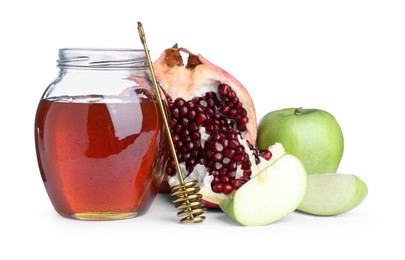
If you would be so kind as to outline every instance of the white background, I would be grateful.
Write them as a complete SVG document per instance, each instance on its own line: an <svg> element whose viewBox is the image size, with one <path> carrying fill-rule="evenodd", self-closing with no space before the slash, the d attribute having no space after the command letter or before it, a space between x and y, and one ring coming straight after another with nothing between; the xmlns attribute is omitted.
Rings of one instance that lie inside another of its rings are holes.
<svg viewBox="0 0 405 260"><path fill-rule="evenodd" d="M158 259L224 259L241 258L292 259L297 256L306 259L404 259L404 225L405 174L403 164L405 158L403 89L405 85L405 7L403 1L344 0L336 1L210 1L120 1L47 1L3 1L0 5L0 84L2 97L0 135L1 167L0 194L0 259L140 259L141 255ZM57 74L56 62L58 49L64 47L117 47L142 48L136 29L137 20L143 23L152 57L154 61L164 49L176 43L204 56L229 72L243 83L253 98L259 118L269 111L281 108L298 106L324 109L333 114L341 125L345 138L345 151L339 172L356 174L368 184L370 194L361 205L352 211L336 217L315 217L295 212L279 222L263 227L242 227L232 222L220 212L208 212L206 221L200 224L179 225L175 210L167 198L159 196L146 215L130 220L103 222L87 222L64 219L55 213L44 189L37 166L34 145L34 118L37 104L44 90Z"/></svg>

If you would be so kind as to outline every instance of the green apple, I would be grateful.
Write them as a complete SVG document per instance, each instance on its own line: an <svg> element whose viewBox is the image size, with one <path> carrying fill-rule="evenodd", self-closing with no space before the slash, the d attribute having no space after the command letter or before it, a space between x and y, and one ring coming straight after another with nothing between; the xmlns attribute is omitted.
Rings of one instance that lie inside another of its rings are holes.
<svg viewBox="0 0 405 260"><path fill-rule="evenodd" d="M322 174L312 174L308 176L308 185L306 194L297 209L300 211L316 215L321 215L325 216L336 215L349 211L358 206L366 197L368 193L367 185L359 178L352 174L328 173Z"/></svg>
<svg viewBox="0 0 405 260"><path fill-rule="evenodd" d="M292 154L299 158L303 164L308 174L319 173L336 172L340 163L343 154L344 146L344 141L342 131L340 126L334 117L329 113L323 110L317 109L287 108L267 113L260 121L258 131L257 146L261 149L265 149L276 142L280 142L288 153Z"/></svg>
<svg viewBox="0 0 405 260"><path fill-rule="evenodd" d="M306 192L307 182L307 174L304 167L298 158L290 154L286 153L261 171L231 195L223 200L219 204L220 208L232 219L238 223L245 226L258 226L267 225L285 217L295 210L301 202Z"/></svg>

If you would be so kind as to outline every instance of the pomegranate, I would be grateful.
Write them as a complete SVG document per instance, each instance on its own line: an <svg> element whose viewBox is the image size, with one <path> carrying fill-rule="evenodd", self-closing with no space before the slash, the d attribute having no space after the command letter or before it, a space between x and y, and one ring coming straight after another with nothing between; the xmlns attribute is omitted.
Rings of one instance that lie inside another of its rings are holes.
<svg viewBox="0 0 405 260"><path fill-rule="evenodd" d="M161 56L153 64L158 82L167 93L168 105L170 116L169 123L177 154L185 180L199 180L201 191L206 207L217 207L220 201L247 182L263 168L270 164L275 157L271 150L259 150L255 148L257 129L256 115L252 99L241 83L228 73L210 62L199 54L195 55L186 49L176 46L165 50ZM178 183L174 159L169 159L165 170L168 177L168 184L172 186ZM189 55L185 66L182 58Z"/></svg>

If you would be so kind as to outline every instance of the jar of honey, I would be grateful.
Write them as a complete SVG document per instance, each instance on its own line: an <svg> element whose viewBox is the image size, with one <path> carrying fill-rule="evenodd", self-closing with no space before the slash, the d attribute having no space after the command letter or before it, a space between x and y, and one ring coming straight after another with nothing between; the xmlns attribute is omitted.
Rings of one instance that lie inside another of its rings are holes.
<svg viewBox="0 0 405 260"><path fill-rule="evenodd" d="M131 218L146 213L157 195L163 178L163 169L168 155L162 120L150 76L144 51L131 49L60 49L58 63L59 73L57 77L46 89L39 102L35 120L35 141L39 170L48 195L56 212L65 217L84 220L105 220Z"/></svg>

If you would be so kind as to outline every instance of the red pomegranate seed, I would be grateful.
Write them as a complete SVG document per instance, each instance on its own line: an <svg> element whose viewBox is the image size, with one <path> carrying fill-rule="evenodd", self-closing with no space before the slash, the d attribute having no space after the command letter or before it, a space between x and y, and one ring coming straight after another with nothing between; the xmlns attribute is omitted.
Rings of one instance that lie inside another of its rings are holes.
<svg viewBox="0 0 405 260"><path fill-rule="evenodd" d="M234 149L235 149L239 146L239 142L236 140L231 140L229 143L229 148Z"/></svg>
<svg viewBox="0 0 405 260"><path fill-rule="evenodd" d="M213 185L212 188L214 192L221 193L223 192L223 184L221 183L217 183Z"/></svg>
<svg viewBox="0 0 405 260"><path fill-rule="evenodd" d="M228 165L231 160L229 158L225 157L226 158L223 158L222 162L224 165Z"/></svg>
<svg viewBox="0 0 405 260"><path fill-rule="evenodd" d="M214 176L213 181L212 179L212 184L220 183L220 177L218 176Z"/></svg>
<svg viewBox="0 0 405 260"><path fill-rule="evenodd" d="M243 116L240 120L241 123L246 125L248 122L248 118L244 116L244 118Z"/></svg>
<svg viewBox="0 0 405 260"><path fill-rule="evenodd" d="M272 153L268 150L262 150L261 149L260 154L265 160L270 160L272 156Z"/></svg>
<svg viewBox="0 0 405 260"><path fill-rule="evenodd" d="M179 125L180 123L181 127L186 128L188 126L189 122L189 120L187 118L183 117L179 119Z"/></svg>
<svg viewBox="0 0 405 260"><path fill-rule="evenodd" d="M230 194L233 190L233 188L231 184L227 183L223 185L223 193L226 194Z"/></svg>
<svg viewBox="0 0 405 260"><path fill-rule="evenodd" d="M214 145L213 150L216 152L222 152L224 148L222 144L218 142L215 142Z"/></svg>
<svg viewBox="0 0 405 260"><path fill-rule="evenodd" d="M242 185L242 182L241 181L237 179L233 179L231 182L231 184L234 190L235 190L239 189Z"/></svg>
<svg viewBox="0 0 405 260"><path fill-rule="evenodd" d="M219 113L221 113L223 115L227 115L229 113L230 109L230 107L228 106L224 106L219 109Z"/></svg>
<svg viewBox="0 0 405 260"><path fill-rule="evenodd" d="M198 113L197 115L196 113L195 120L194 118L196 124L199 125L200 125L207 120L207 116L206 115L202 113Z"/></svg>
<svg viewBox="0 0 405 260"><path fill-rule="evenodd" d="M216 153L214 153L212 157L212 160L216 162L218 162L223 161L221 160L225 157L224 156L222 153L218 152Z"/></svg>
<svg viewBox="0 0 405 260"><path fill-rule="evenodd" d="M230 87L229 86L225 84L221 84L218 88L218 91L221 96L227 96L229 91L230 91Z"/></svg>
<svg viewBox="0 0 405 260"><path fill-rule="evenodd" d="M229 177L225 175L221 175L220 179L221 181L221 183L225 184L223 183L228 183L229 181Z"/></svg>
<svg viewBox="0 0 405 260"><path fill-rule="evenodd" d="M226 168L222 168L219 172L220 175L226 175L228 173L228 169Z"/></svg>
<svg viewBox="0 0 405 260"><path fill-rule="evenodd" d="M192 110L188 112L186 117L191 121L195 118L196 114L196 111L194 110Z"/></svg>

